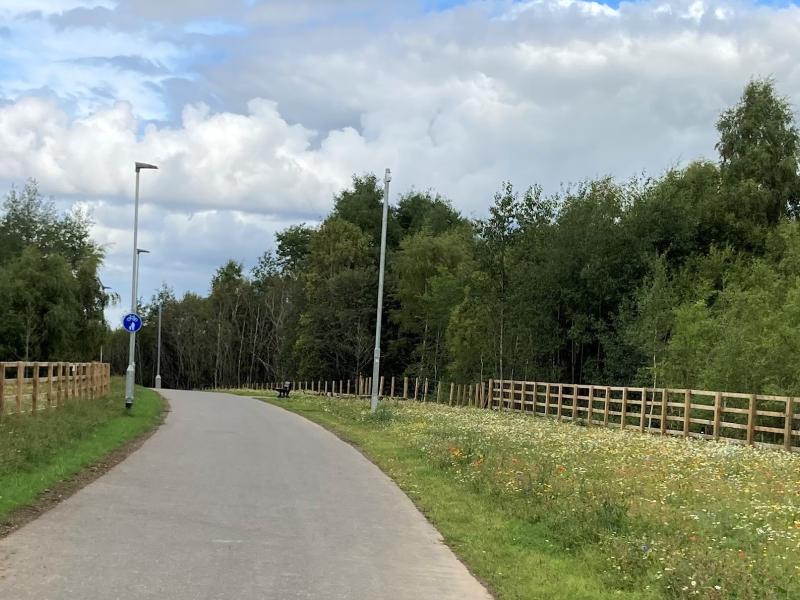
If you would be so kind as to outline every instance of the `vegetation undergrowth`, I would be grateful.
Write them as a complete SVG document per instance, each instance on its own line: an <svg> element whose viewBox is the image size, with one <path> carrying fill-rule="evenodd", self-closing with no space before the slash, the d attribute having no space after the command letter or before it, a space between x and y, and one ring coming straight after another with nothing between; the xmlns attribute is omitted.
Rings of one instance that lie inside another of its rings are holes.
<svg viewBox="0 0 800 600"><path fill-rule="evenodd" d="M136 402L129 414L124 409L124 381L120 378L113 378L110 395L93 400L70 400L62 407L32 415L9 415L0 419L0 520L15 509L33 502L40 494L58 482L73 475L88 465L101 459L117 448L152 429L160 422L163 401L155 392L137 387Z"/></svg>
<svg viewBox="0 0 800 600"><path fill-rule="evenodd" d="M800 598L800 456L711 442L646 436L638 433L581 427L518 414L411 402L383 402L379 416L371 416L365 401L296 395L285 401L268 396L265 400L305 416L353 442L401 486L440 531L449 545L502 599L689 598L759 600Z"/></svg>

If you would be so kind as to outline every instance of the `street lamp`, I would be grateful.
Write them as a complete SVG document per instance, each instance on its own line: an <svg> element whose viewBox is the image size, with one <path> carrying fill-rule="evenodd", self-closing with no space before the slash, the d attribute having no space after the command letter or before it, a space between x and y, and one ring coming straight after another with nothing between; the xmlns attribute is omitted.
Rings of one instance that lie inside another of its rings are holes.
<svg viewBox="0 0 800 600"><path fill-rule="evenodd" d="M137 307L138 309L138 289L140 266L140 258L141 254L146 254L151 252L145 249L137 248L136 253L137 257L136 268L136 279L134 288L135 290Z"/></svg>
<svg viewBox="0 0 800 600"><path fill-rule="evenodd" d="M161 301L159 304L158 329L158 334L157 357L157 368L155 380L155 389L161 389L162 385L162 380L160 372L161 341L161 332L162 312L162 308L163 304Z"/></svg>
<svg viewBox="0 0 800 600"><path fill-rule="evenodd" d="M371 413L376 412L379 400L380 345L383 296L385 261L389 194L389 184L391 180L391 170L387 168L385 172L383 202L381 241L380 264L377 306L376 327L373 367L371 404Z"/></svg>
<svg viewBox="0 0 800 600"><path fill-rule="evenodd" d="M139 186L140 175L140 171L144 169L156 169L159 167L147 163L135 162L135 198L132 276L131 313L135 315L137 307L138 256L139 258L138 237ZM132 407L134 398L134 387L135 365L134 361L135 345L135 332L131 332L129 343L129 363L126 373L125 400L125 405L128 410Z"/></svg>

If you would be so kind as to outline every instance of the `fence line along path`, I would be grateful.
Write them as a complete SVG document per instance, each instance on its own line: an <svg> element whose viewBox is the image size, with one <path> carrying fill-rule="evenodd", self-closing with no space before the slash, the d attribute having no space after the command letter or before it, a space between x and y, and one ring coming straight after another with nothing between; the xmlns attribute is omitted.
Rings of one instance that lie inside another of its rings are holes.
<svg viewBox="0 0 800 600"><path fill-rule="evenodd" d="M68 362L0 362L0 416L12 413L32 413L60 406L71 399L94 399L110 392L110 364L95 362L72 363Z"/></svg>
<svg viewBox="0 0 800 600"><path fill-rule="evenodd" d="M650 388L556 383L492 379L472 384L446 383L406 378L381 378L378 386L382 397L472 406L479 408L509 410L553 418L559 421L572 421L590 427L612 427L637 430L646 433L727 441L738 444L800 451L800 398L770 395L667 388ZM336 380L292 381L292 389L334 396L347 395L370 396L372 378L359 376L354 380ZM281 387L283 383L273 382L254 386L271 389Z"/></svg>

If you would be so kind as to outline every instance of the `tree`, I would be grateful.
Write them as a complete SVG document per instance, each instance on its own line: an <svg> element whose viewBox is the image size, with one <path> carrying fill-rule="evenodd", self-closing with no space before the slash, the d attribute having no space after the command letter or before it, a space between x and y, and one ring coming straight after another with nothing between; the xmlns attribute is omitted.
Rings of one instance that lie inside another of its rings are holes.
<svg viewBox="0 0 800 600"><path fill-rule="evenodd" d="M797 216L800 205L800 176L797 171L800 157L800 139L788 98L777 95L774 83L770 78L748 82L737 105L723 112L717 124L720 137L717 147L720 154L722 178L731 190L733 209L738 217L760 224L774 225L786 214Z"/></svg>
<svg viewBox="0 0 800 600"><path fill-rule="evenodd" d="M374 331L374 291L377 285L377 274L368 236L355 225L335 215L326 220L311 240L305 277L306 308L300 319L298 338L295 346L301 373L308 376L344 378L359 375L370 362Z"/></svg>
<svg viewBox="0 0 800 600"><path fill-rule="evenodd" d="M396 290L397 307L393 313L393 319L398 323L400 335L410 337L414 346L410 371L418 377L432 377L437 381L440 377L446 364L446 332L452 311L464 298L465 277L475 269L472 257L472 230L463 228L436 235L431 234L427 228L403 239L393 262Z"/></svg>
<svg viewBox="0 0 800 600"><path fill-rule="evenodd" d="M89 232L91 221L85 213L76 211L60 215L52 203L43 198L35 182L31 179L20 192L12 188L6 197L0 219L0 270L3 274L0 290L7 318L0 334L0 344L6 355L27 360L90 359L96 358L107 331L103 311L112 298L104 292L97 273L102 263L103 252L91 239Z"/></svg>

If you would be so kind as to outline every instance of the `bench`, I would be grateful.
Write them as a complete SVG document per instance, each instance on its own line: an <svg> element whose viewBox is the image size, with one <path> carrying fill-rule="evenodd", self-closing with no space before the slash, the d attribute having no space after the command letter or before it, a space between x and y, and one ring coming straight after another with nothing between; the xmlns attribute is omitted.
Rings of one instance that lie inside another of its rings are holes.
<svg viewBox="0 0 800 600"><path fill-rule="evenodd" d="M278 398L288 398L290 392L292 388L292 382L285 382L281 387L277 389L278 393Z"/></svg>

